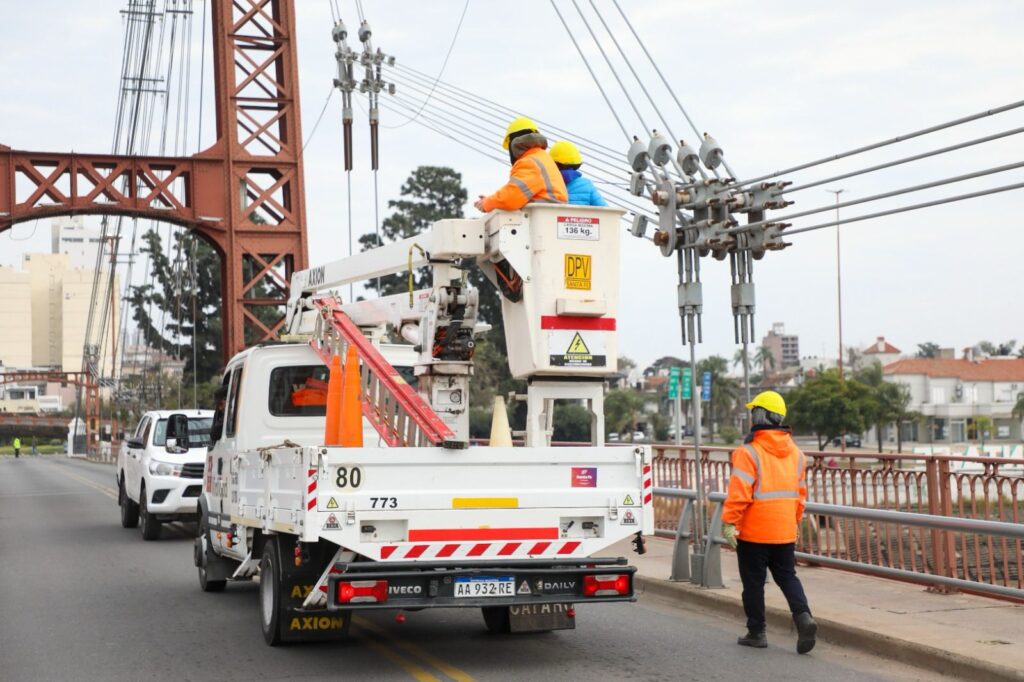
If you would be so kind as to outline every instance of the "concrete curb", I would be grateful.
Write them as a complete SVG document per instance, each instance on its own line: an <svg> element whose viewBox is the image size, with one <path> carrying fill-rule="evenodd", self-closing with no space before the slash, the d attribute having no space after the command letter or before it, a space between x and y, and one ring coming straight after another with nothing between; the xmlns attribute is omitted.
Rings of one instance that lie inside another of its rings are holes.
<svg viewBox="0 0 1024 682"><path fill-rule="evenodd" d="M818 637L833 644L854 648L876 656L880 656L955 678L1017 681L1024 680L1024 672L987 661L956 654L927 645L848 625L816 614L815 619L819 625ZM683 603L693 607L737 618L738 630L742 628L745 618L741 602L720 592L686 583L679 583L637 575L634 581L639 593ZM767 605L766 612L770 628L778 630L793 630L793 623L790 611Z"/></svg>

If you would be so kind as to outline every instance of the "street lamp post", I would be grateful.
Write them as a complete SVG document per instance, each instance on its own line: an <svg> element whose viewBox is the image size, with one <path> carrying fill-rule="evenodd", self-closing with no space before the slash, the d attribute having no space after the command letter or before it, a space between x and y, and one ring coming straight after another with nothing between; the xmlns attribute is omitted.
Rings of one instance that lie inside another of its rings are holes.
<svg viewBox="0 0 1024 682"><path fill-rule="evenodd" d="M845 381L843 363L842 317L841 271L840 227L839 222L839 195L847 190L838 188L837 190L825 190L834 194L836 206L836 251L837 273L837 305L838 327L838 366L840 381L841 385ZM845 444L845 429L840 438L840 444L841 452L845 452L846 449Z"/></svg>

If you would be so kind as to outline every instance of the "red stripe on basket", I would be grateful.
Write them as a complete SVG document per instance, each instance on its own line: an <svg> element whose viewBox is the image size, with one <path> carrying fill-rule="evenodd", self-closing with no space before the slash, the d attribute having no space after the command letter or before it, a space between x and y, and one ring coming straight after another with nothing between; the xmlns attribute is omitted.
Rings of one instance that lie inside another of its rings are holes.
<svg viewBox="0 0 1024 682"><path fill-rule="evenodd" d="M547 330L587 330L616 331L616 319L607 317L549 316L541 316L541 328Z"/></svg>

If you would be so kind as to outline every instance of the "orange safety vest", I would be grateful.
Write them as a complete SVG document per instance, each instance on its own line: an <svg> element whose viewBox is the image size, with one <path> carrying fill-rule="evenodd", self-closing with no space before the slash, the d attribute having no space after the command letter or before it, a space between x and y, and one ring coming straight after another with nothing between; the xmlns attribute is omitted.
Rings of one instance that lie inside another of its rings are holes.
<svg viewBox="0 0 1024 682"><path fill-rule="evenodd" d="M546 150L540 147L534 147L523 153L512 166L509 182L494 193L483 200L483 211L488 212L495 209L508 210L517 210L534 201L544 201L558 203L567 203L568 195L564 181L558 168Z"/></svg>
<svg viewBox="0 0 1024 682"><path fill-rule="evenodd" d="M788 544L797 540L797 527L804 511L806 498L806 458L793 441L787 430L769 428L754 431L752 441L736 449L732 454L732 469L727 498L723 509L722 522L736 525L740 540L769 544Z"/></svg>

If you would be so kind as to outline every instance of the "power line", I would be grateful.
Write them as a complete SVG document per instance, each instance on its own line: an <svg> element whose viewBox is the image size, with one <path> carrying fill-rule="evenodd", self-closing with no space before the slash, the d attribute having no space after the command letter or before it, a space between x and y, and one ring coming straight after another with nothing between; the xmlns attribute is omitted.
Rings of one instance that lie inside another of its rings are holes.
<svg viewBox="0 0 1024 682"><path fill-rule="evenodd" d="M470 2L470 0L466 0L456 28L437 76L434 80L434 84L431 89L423 105L425 107L433 95L438 81L444 73L463 24ZM422 107L413 117L402 123L394 126L388 126L391 128L400 128L412 122L418 117Z"/></svg>
<svg viewBox="0 0 1024 682"><path fill-rule="evenodd" d="M997 187L911 205L843 219L838 221L833 220L825 223L785 231L784 235L788 236L848 223L857 222L880 217L961 201L1024 188L1024 182Z"/></svg>
<svg viewBox="0 0 1024 682"><path fill-rule="evenodd" d="M1024 106L1024 99L1012 103L960 118L887 139L833 155L780 170L740 182L736 182L735 186L743 186L789 174L812 167L915 138L1008 111Z"/></svg>

